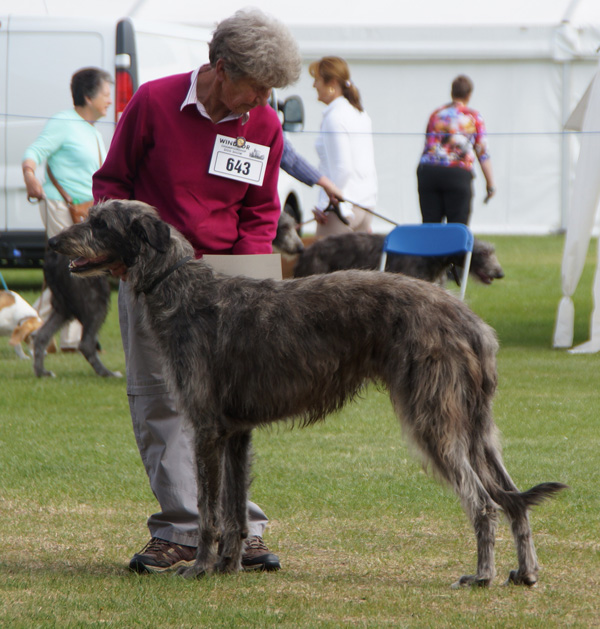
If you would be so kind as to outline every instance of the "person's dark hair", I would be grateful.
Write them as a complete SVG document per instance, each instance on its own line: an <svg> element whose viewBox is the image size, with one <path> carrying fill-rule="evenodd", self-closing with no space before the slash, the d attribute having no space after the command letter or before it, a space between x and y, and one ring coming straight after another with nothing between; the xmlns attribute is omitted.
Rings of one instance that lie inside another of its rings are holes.
<svg viewBox="0 0 600 629"><path fill-rule="evenodd" d="M72 75L70 87L74 106L86 106L86 98L94 98L101 87L103 82L113 83L111 75L107 72L99 68L91 67L87 67L79 70Z"/></svg>
<svg viewBox="0 0 600 629"><path fill-rule="evenodd" d="M470 97L474 87L473 83L470 78L465 75L458 75L454 80L452 84L451 93L452 99L457 99L462 100L467 99Z"/></svg>
<svg viewBox="0 0 600 629"><path fill-rule="evenodd" d="M284 87L297 81L301 73L302 59L296 42L287 26L257 9L239 10L232 16L219 23L209 44L209 64L214 68L220 58L224 63L225 72L234 81L247 77L265 88Z"/></svg>
<svg viewBox="0 0 600 629"><path fill-rule="evenodd" d="M309 67L309 72L313 77L320 76L327 85L335 80L340 86L342 91L342 95L359 111L364 111L361 100L359 91L350 78L350 71L347 63L343 58L332 56L327 56L318 61L312 62Z"/></svg>

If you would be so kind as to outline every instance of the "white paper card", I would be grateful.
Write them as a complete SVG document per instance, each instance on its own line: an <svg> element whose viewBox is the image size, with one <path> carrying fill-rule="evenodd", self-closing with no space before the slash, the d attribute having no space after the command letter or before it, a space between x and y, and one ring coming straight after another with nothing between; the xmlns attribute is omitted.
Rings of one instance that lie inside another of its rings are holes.
<svg viewBox="0 0 600 629"><path fill-rule="evenodd" d="M202 259L212 266L215 271L231 276L242 275L257 279L282 279L281 254L275 254L233 255L217 255L205 254Z"/></svg>
<svg viewBox="0 0 600 629"><path fill-rule="evenodd" d="M243 137L234 138L222 135L217 135L209 168L209 174L215 175L259 186L263 184L270 148L259 144L246 141Z"/></svg>

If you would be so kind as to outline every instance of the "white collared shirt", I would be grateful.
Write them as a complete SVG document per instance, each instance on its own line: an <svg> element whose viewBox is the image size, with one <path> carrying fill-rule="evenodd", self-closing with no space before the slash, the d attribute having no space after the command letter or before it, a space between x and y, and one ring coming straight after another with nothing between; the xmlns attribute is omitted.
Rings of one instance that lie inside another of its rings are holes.
<svg viewBox="0 0 600 629"><path fill-rule="evenodd" d="M212 121L211 117L207 112L202 102L199 101L197 95L197 79L201 68L198 68L192 72L191 78L190 87L186 96L180 107L180 112L185 107L189 105L195 105L200 114L204 117ZM249 112L244 114L235 114L231 113L217 123L216 124L232 120L235 120L244 117L242 124L244 124L249 120Z"/></svg>
<svg viewBox="0 0 600 629"><path fill-rule="evenodd" d="M344 197L360 205L370 208L375 208L377 193L377 185L371 120L366 112L360 112L341 95L325 107L319 136L316 142L316 149L320 159L319 171L333 181L344 192ZM323 210L329 203L329 198L324 191L320 189L318 207Z"/></svg>

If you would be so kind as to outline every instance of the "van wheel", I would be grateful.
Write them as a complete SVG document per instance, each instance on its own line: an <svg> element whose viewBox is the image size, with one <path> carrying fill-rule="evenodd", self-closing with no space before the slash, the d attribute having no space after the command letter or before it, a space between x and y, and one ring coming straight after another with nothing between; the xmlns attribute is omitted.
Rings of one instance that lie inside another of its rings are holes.
<svg viewBox="0 0 600 629"><path fill-rule="evenodd" d="M288 201L285 203L283 211L292 217L298 225L302 222L302 217L298 208L295 204Z"/></svg>

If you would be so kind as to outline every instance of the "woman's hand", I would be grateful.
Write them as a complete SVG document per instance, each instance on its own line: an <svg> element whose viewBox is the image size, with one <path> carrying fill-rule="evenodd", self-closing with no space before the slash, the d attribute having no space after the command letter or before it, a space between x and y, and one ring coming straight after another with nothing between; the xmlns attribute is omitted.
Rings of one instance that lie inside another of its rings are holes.
<svg viewBox="0 0 600 629"><path fill-rule="evenodd" d="M331 203L336 203L344 201L343 194L342 192L330 179L323 175L316 183L325 191L329 198Z"/></svg>
<svg viewBox="0 0 600 629"><path fill-rule="evenodd" d="M484 199L484 204L487 204L490 199L495 195L496 191L495 187L491 186L488 186L486 190L486 196Z"/></svg>
<svg viewBox="0 0 600 629"><path fill-rule="evenodd" d="M324 211L317 208L313 208L313 214L315 219L317 223L323 225L327 224L327 217L325 212Z"/></svg>
<svg viewBox="0 0 600 629"><path fill-rule="evenodd" d="M41 200L45 198L45 196L42 185L35 175L35 167L30 163L25 161L22 168L24 180L26 187L28 200L33 199Z"/></svg>

